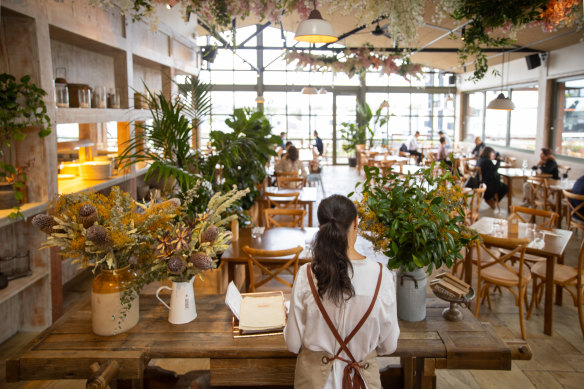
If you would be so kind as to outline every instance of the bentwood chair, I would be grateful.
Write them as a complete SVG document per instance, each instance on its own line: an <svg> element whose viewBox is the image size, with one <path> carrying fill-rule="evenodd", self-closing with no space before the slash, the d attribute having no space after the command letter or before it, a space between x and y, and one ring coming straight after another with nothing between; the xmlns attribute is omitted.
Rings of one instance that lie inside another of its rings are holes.
<svg viewBox="0 0 584 389"><path fill-rule="evenodd" d="M301 246L284 250L265 250L249 248L246 244L242 249L248 256L249 286L251 292L255 292L256 288L260 287L272 280L276 280L286 286L292 288L293 282L299 266L299 256L303 249ZM284 271L292 275L292 282L282 278ZM256 281L254 270L254 266L260 269L260 273L259 277Z"/></svg>
<svg viewBox="0 0 584 389"><path fill-rule="evenodd" d="M584 337L584 314L583 310L584 298L584 239L582 239L580 247L577 267L554 263L554 273L553 284L566 290L571 296L576 307L578 308L579 320L583 337ZM547 277L546 270L546 262L541 262L534 265L531 270L533 278L532 298L527 315L527 319L529 319L534 305L539 305L542 297ZM579 222L569 224L569 228L577 228L584 233L584 224Z"/></svg>
<svg viewBox="0 0 584 389"><path fill-rule="evenodd" d="M565 199L567 200L566 203L568 210L567 214L568 228L577 227L580 231L584 231L584 195L575 194L570 190L563 190L562 192Z"/></svg>
<svg viewBox="0 0 584 389"><path fill-rule="evenodd" d="M277 176L277 184L278 188L287 189L302 189L305 185L306 187L306 178L304 177L293 177Z"/></svg>
<svg viewBox="0 0 584 389"><path fill-rule="evenodd" d="M301 209L285 209L272 208L266 209L264 211L265 226L268 229L275 227L302 227L306 211Z"/></svg>
<svg viewBox="0 0 584 389"><path fill-rule="evenodd" d="M298 201L300 192L281 193L265 192L265 197L267 204L267 208L285 208L294 209L298 208Z"/></svg>
<svg viewBox="0 0 584 389"><path fill-rule="evenodd" d="M466 222L469 226L473 224L478 220L479 216L479 208L487 188L484 183L477 188L472 190L472 195L469 197L467 197L467 210L468 212L466 216Z"/></svg>
<svg viewBox="0 0 584 389"><path fill-rule="evenodd" d="M490 286L503 287L509 290L515 298L515 302L519 309L520 326L522 339L526 339L524 320L524 303L527 286L531 278L531 273L524 265L524 258L526 247L529 242L529 239L505 238L499 238L484 234L481 234L481 240L477 245L477 267L478 271L477 288L477 297L474 315L478 317L480 306L486 298L490 310L492 308L490 299L489 290ZM507 261L513 257L518 257L518 262L514 265L510 265ZM502 254L500 249L508 250L508 254ZM483 258L483 254L487 254Z"/></svg>
<svg viewBox="0 0 584 389"><path fill-rule="evenodd" d="M552 193L549 189L548 177L549 179L552 175L547 174L528 178L526 182L530 186L531 190L531 205L535 208L539 207L544 210L554 210L555 206L555 203L551 195Z"/></svg>

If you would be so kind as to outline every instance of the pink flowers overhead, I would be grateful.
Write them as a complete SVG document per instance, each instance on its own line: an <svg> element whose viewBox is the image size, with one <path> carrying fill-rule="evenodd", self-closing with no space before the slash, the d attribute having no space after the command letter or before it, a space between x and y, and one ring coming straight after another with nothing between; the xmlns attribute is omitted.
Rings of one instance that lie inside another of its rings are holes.
<svg viewBox="0 0 584 389"><path fill-rule="evenodd" d="M400 75L406 79L410 76L418 77L422 72L421 65L410 63L409 58L398 55L384 55L373 52L368 48L365 47L357 49L348 49L341 53L330 55L315 55L298 51L288 51L284 57L288 64L297 61L298 68L303 68L307 66L315 70L322 71L345 72L350 78L367 70L377 70L387 75L396 74Z"/></svg>

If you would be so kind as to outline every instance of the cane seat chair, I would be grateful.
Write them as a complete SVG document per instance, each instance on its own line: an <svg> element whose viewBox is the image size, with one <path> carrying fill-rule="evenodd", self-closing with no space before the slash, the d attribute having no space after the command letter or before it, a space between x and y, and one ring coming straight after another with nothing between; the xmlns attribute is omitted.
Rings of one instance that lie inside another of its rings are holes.
<svg viewBox="0 0 584 389"><path fill-rule="evenodd" d="M255 292L257 287L258 288L272 280L275 280L292 289L293 282L299 267L299 258L300 254L304 249L300 246L284 250L264 250L251 248L247 245L241 248L243 252L247 254L248 258L249 284L251 292ZM292 282L282 278L284 272L292 275ZM260 274L256 281L256 275L254 271L254 267L259 268Z"/></svg>
<svg viewBox="0 0 584 389"><path fill-rule="evenodd" d="M273 208L269 208L264 210L265 225L267 229L278 227L302 227L303 225L304 218L306 215L306 211L302 209L291 209Z"/></svg>
<svg viewBox="0 0 584 389"><path fill-rule="evenodd" d="M530 201L532 206L535 208L539 207L544 210L554 210L555 206L555 203L552 197L552 193L549 188L548 178L551 178L551 175L547 174L531 177L526 181L531 188L531 197Z"/></svg>
<svg viewBox="0 0 584 389"><path fill-rule="evenodd" d="M526 339L524 320L524 303L527 286L531 278L531 272L524 266L524 256L527 244L529 243L529 239L509 238L499 238L484 234L481 234L481 241L477 243L477 297L474 315L478 317L480 306L486 298L490 310L492 308L490 299L489 290L490 286L497 286L506 288L512 293L519 308L520 327L522 339ZM515 256L519 258L515 265L511 265L508 260ZM500 249L508 250L508 254L502 254ZM482 258L485 253L486 257Z"/></svg>
<svg viewBox="0 0 584 389"><path fill-rule="evenodd" d="M579 320L582 334L584 338L584 310L583 306L584 302L584 240L581 240L579 253L577 267L554 263L554 271L553 284L566 290L571 296L575 305L578 310ZM538 305L542 298L547 276L545 262L541 262L534 265L531 270L533 278L532 297L527 316L529 320L534 305ZM584 233L584 224L576 222L569 224L569 228L577 228Z"/></svg>

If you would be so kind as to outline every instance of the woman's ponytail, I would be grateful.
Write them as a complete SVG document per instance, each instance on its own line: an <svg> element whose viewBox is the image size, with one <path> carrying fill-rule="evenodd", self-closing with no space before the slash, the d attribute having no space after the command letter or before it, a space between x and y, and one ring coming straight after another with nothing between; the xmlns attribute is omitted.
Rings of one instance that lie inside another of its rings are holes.
<svg viewBox="0 0 584 389"><path fill-rule="evenodd" d="M339 195L334 195L325 199L320 203L317 213L320 227L313 244L313 257L312 268L317 279L318 293L322 299L326 293L333 302L338 303L342 300L351 298L355 293L349 275L349 270L353 271L351 263L347 255L348 241L348 232L357 215L357 211L354 204L346 197Z"/></svg>

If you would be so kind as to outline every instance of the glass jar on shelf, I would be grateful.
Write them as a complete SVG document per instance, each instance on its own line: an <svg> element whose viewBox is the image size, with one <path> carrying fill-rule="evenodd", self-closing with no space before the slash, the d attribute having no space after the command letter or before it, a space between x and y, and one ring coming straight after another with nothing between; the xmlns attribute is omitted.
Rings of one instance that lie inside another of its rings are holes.
<svg viewBox="0 0 584 389"><path fill-rule="evenodd" d="M107 104L106 86L95 86L93 90L93 102L92 107L95 108L106 108Z"/></svg>
<svg viewBox="0 0 584 389"><path fill-rule="evenodd" d="M64 78L56 78L55 81L55 96L56 106L60 108L69 108L69 93L67 83Z"/></svg>

